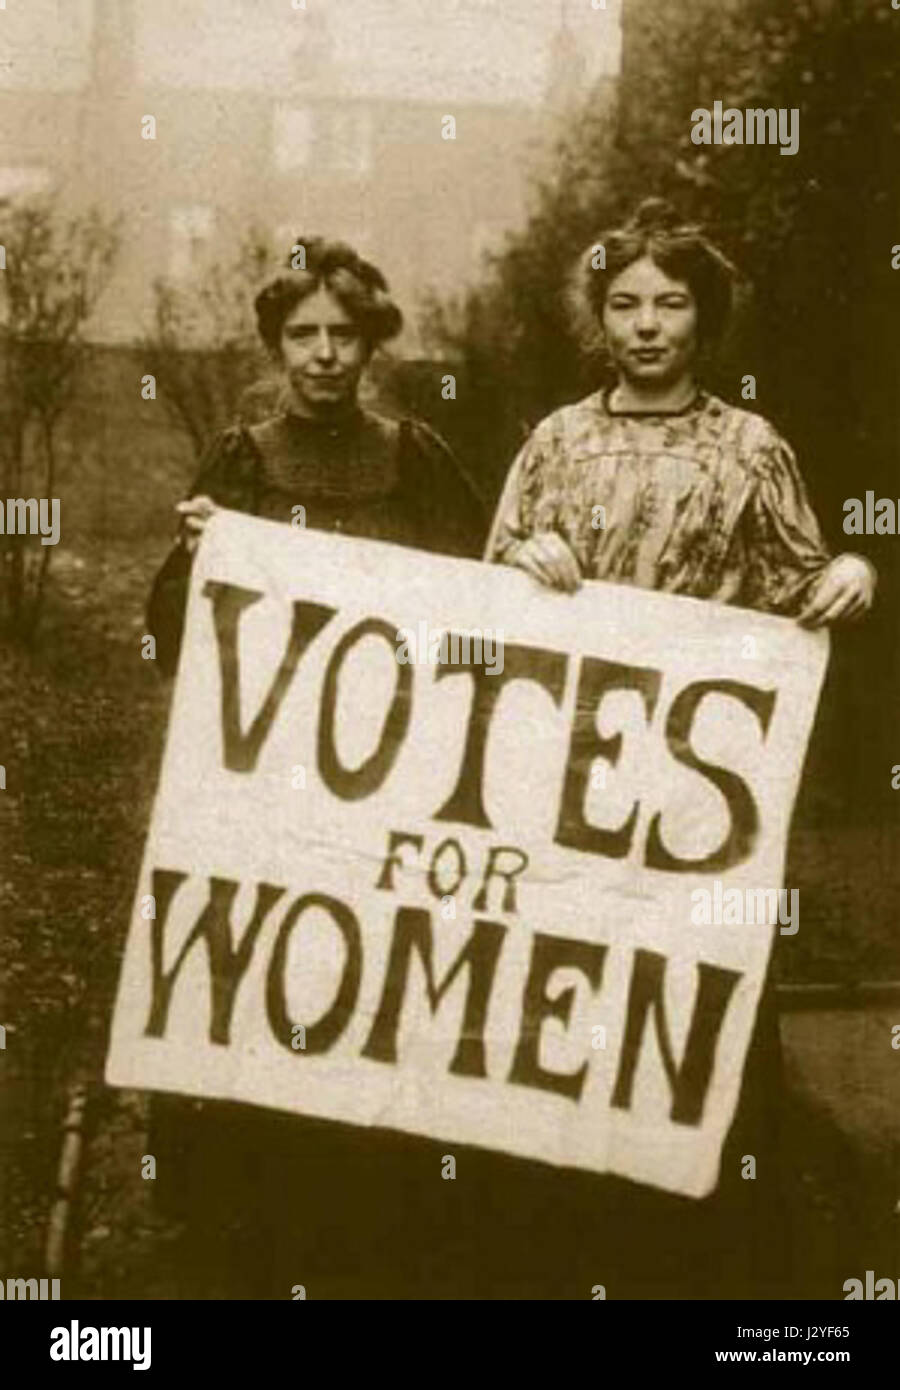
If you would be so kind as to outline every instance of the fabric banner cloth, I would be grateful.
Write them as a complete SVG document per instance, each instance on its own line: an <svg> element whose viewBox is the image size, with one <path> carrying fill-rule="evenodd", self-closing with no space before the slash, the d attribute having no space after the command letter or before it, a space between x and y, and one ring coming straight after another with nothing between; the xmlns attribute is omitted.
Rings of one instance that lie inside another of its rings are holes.
<svg viewBox="0 0 900 1390"><path fill-rule="evenodd" d="M209 523L195 562L165 754L118 989L106 1074L112 1085L232 1099L363 1126L379 1126L585 1169L607 1172L698 1198L714 1189L775 931L772 912L736 922L721 902L769 902L781 886L790 816L827 661L828 639L778 617L616 585L588 582L574 597L541 589L522 572L220 513Z"/></svg>

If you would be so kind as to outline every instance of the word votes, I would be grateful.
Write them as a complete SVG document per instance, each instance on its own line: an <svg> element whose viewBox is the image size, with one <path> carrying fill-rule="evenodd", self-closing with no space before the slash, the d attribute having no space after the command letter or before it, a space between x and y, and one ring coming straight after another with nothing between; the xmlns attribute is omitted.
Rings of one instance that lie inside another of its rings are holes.
<svg viewBox="0 0 900 1390"><path fill-rule="evenodd" d="M644 865L668 872L721 872L749 859L758 838L761 817L753 793L737 772L702 759L692 746L691 735L696 716L709 695L730 700L750 711L758 723L761 740L766 737L775 707L776 692L731 679L695 680L678 691L664 714L658 709L663 671L585 656L579 662L576 697L554 839L561 846L618 860L630 856L641 803L636 800L624 822L615 828L597 826L585 818L585 797L591 786L591 768L598 759L615 768L622 754L623 734L600 735L597 716L606 697L615 692L631 692L639 699L649 729L658 718L668 752L677 763L699 775L719 792L729 811L729 825L720 844L700 858L678 857L664 843L660 808L650 819L644 850ZM252 773L304 654L336 617L336 608L295 600L291 628L282 658L263 702L245 730L241 720L239 628L242 615L265 596L262 592L210 579L202 592L211 601L221 676L221 726L224 767L233 772ZM485 766L490 729L502 690L511 682L526 681L538 686L557 709L563 702L571 657L564 651L506 642L503 671L490 673L476 662L449 665L440 661L418 679L467 679L471 685L471 703L460 767L454 790L432 819L493 830L484 805ZM317 737L318 772L325 787L341 801L360 801L377 793L393 770L416 709L416 667L394 662L395 686L377 747L358 768L343 765L335 741L337 694L342 668L350 653L365 639L380 638L395 655L397 624L374 616L356 623L342 634L331 652L322 682Z"/></svg>

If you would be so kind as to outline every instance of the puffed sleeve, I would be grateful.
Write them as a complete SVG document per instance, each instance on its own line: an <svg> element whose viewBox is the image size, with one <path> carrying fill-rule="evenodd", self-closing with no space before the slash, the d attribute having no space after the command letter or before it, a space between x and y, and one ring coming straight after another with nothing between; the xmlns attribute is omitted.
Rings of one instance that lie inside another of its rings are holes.
<svg viewBox="0 0 900 1390"><path fill-rule="evenodd" d="M192 557L185 545L185 534L183 524L177 538L153 583L147 610L147 632L155 638L157 670L166 677L174 675L180 650L192 563ZM205 495L221 506L236 510L252 511L254 506L254 471L255 455L252 443L243 427L236 427L225 431L216 439L201 462L200 469L185 497Z"/></svg>
<svg viewBox="0 0 900 1390"><path fill-rule="evenodd" d="M535 506L545 471L545 442L543 432L540 427L529 438L513 461L497 506L484 555L486 562L512 564L515 550L534 533Z"/></svg>
<svg viewBox="0 0 900 1390"><path fill-rule="evenodd" d="M823 537L792 450L774 431L769 430L755 451L752 463L755 482L743 516L743 534L747 557L743 602L749 607L786 616L796 616L804 605L810 588L832 557Z"/></svg>
<svg viewBox="0 0 900 1390"><path fill-rule="evenodd" d="M478 488L456 456L441 436L423 421L410 418L405 421L401 437L402 471L409 480L408 492L417 520L417 529L421 535L420 543L442 553L467 558L479 558L487 525L487 510Z"/></svg>

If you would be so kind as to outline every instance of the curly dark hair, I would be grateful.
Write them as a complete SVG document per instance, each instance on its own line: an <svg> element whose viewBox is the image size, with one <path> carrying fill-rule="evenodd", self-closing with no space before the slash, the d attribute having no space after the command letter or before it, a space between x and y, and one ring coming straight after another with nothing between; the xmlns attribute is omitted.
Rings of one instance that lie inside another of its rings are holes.
<svg viewBox="0 0 900 1390"><path fill-rule="evenodd" d="M305 267L278 276L261 290L254 303L259 333L267 349L278 354L284 321L297 305L323 285L334 296L358 326L370 351L398 334L403 326L403 315L390 296L387 281L379 269L365 260L347 243L325 239L320 236L298 236L294 245L305 251ZM286 260L289 268L294 257L293 251Z"/></svg>
<svg viewBox="0 0 900 1390"><path fill-rule="evenodd" d="M598 330L610 285L619 273L636 260L648 256L668 275L689 285L696 301L698 312L698 337L703 347L713 344L721 338L731 315L738 276L734 266L708 238L701 227L684 222L676 209L664 199L648 198L642 202L623 226L600 233L579 258L571 279L569 301L586 345L596 346ZM605 271L594 268L593 261L599 245L605 250Z"/></svg>

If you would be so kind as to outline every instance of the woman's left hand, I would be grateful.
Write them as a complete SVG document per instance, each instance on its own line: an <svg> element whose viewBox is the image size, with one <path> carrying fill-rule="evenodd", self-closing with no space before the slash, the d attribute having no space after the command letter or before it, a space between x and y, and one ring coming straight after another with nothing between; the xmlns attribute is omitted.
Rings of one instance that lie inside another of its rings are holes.
<svg viewBox="0 0 900 1390"><path fill-rule="evenodd" d="M877 577L874 567L861 556L848 553L838 556L828 564L812 589L806 604L797 619L801 626L814 629L835 623L856 620L869 610L874 599Z"/></svg>

